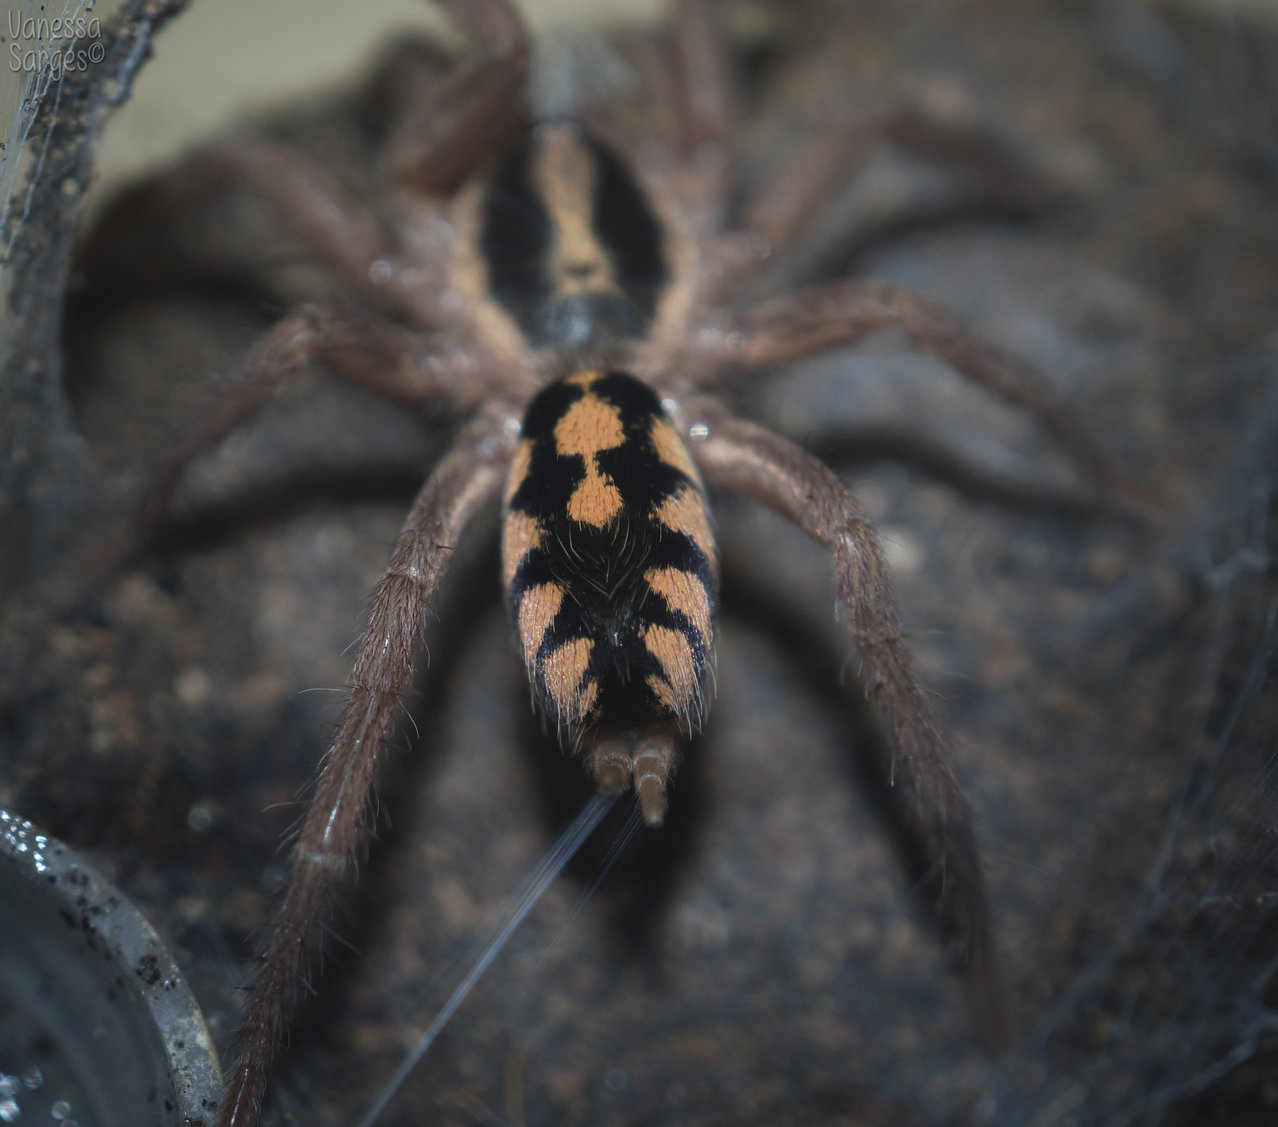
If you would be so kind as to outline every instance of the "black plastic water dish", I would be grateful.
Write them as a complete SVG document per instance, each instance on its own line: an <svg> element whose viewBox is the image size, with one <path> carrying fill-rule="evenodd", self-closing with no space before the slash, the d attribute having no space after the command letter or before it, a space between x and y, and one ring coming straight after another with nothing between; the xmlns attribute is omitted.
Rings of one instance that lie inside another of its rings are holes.
<svg viewBox="0 0 1278 1127"><path fill-rule="evenodd" d="M13 813L0 809L0 1123L54 1122L69 1127L193 1127L213 1122L220 1082L216 1057L199 1006L158 936L131 902L73 850Z"/></svg>

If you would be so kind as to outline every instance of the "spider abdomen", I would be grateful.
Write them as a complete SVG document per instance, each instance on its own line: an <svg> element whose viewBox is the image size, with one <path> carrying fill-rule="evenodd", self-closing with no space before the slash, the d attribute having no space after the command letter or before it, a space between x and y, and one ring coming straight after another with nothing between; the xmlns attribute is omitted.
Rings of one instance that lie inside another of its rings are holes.
<svg viewBox="0 0 1278 1127"><path fill-rule="evenodd" d="M588 371L549 384L531 401L506 489L502 538L503 577L537 708L574 746L588 730L631 731L674 717L688 732L699 726L707 699L707 684L712 663L717 564L702 483L687 451L653 391L629 374Z"/></svg>

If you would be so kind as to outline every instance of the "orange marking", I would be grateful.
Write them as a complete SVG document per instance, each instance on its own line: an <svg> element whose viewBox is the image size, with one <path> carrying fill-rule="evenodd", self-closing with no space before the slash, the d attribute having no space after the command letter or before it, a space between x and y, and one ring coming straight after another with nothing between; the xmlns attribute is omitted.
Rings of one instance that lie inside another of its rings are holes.
<svg viewBox="0 0 1278 1127"><path fill-rule="evenodd" d="M650 433L651 442L659 458L665 463L678 469L695 481L701 480L684 444L674 426L665 419L656 419L653 423Z"/></svg>
<svg viewBox="0 0 1278 1127"><path fill-rule="evenodd" d="M562 454L575 454L590 458L602 451L620 446L626 440L619 412L614 406L588 393L569 407L555 427L555 439L558 451Z"/></svg>
<svg viewBox="0 0 1278 1127"><path fill-rule="evenodd" d="M654 676L648 678L648 685L670 711L682 715L688 714L698 699L699 689L691 646L683 633L667 627L651 625L644 629L642 636L646 647L659 663L665 676L664 681Z"/></svg>
<svg viewBox="0 0 1278 1127"><path fill-rule="evenodd" d="M511 511L507 513L502 525L502 543L501 547L503 583L508 589L511 585L519 566L527 553L540 546L544 531L535 519L523 513Z"/></svg>
<svg viewBox="0 0 1278 1127"><path fill-rule="evenodd" d="M710 564L713 570L716 566L716 553L714 540L710 528L703 497L694 487L686 485L677 493L662 503L653 514L657 520L671 530L689 535Z"/></svg>
<svg viewBox="0 0 1278 1127"><path fill-rule="evenodd" d="M699 631L708 650L711 643L711 612L709 598L704 586L696 576L688 572L672 568L651 569L643 576L650 588L664 598L671 609L685 615Z"/></svg>
<svg viewBox="0 0 1278 1127"><path fill-rule="evenodd" d="M531 172L555 235L550 247L547 271L556 290L563 294L617 289L609 257L593 231L596 163L577 126L569 124L542 126L538 134L540 141Z"/></svg>
<svg viewBox="0 0 1278 1127"><path fill-rule="evenodd" d="M533 443L527 438L521 440L517 446L508 475L503 501L503 506L508 507L530 471Z"/></svg>
<svg viewBox="0 0 1278 1127"><path fill-rule="evenodd" d="M599 473L592 460L587 463L585 480L578 486L569 500L568 511L570 518L581 523L600 528L604 527L622 508L622 500L620 492L608 477Z"/></svg>
<svg viewBox="0 0 1278 1127"><path fill-rule="evenodd" d="M565 643L547 655L543 668L543 679L561 720L569 724L584 721L598 694L598 685L593 681L583 683L594 644L589 638L579 638Z"/></svg>
<svg viewBox="0 0 1278 1127"><path fill-rule="evenodd" d="M564 597L564 589L556 583L544 583L528 589L521 597L518 610L518 630L526 664L533 665L547 629L559 611Z"/></svg>
<svg viewBox="0 0 1278 1127"><path fill-rule="evenodd" d="M573 520L599 528L603 527L622 509L622 496L612 479L599 471L596 461L597 453L623 445L625 435L618 410L595 396L588 394L572 404L555 426L556 448L559 454L582 456L584 463L584 477L569 499L568 514Z"/></svg>

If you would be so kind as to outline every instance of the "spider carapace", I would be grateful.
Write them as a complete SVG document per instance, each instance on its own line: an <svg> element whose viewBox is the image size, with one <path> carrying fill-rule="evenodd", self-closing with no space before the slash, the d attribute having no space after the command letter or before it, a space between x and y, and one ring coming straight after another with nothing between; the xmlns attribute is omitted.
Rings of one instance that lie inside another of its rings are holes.
<svg viewBox="0 0 1278 1127"><path fill-rule="evenodd" d="M600 786L614 791L633 781L647 822L660 822L679 729L690 734L704 717L712 654L717 562L701 479L676 429L650 387L623 371L586 368L554 380L528 406L503 499L502 576L537 706L569 748L582 751ZM529 343L567 356L606 355L612 347L648 332L666 279L660 227L628 169L604 145L571 122L536 126L496 175L486 193L480 242L492 297L513 317Z"/></svg>

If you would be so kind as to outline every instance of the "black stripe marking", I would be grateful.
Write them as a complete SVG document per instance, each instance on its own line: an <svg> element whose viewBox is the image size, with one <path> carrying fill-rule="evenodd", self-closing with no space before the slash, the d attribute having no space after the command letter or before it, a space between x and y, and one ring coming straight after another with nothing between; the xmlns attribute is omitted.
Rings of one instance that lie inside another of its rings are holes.
<svg viewBox="0 0 1278 1127"><path fill-rule="evenodd" d="M593 227L601 243L607 248L620 287L634 304L645 326L651 325L661 291L669 280L669 273L662 251L662 229L640 187L628 167L609 149L593 137L587 137L587 143L596 160Z"/></svg>
<svg viewBox="0 0 1278 1127"><path fill-rule="evenodd" d="M483 218L478 241L480 252L487 266L489 290L496 301L512 315L524 331L534 305L545 291L544 265L554 236L546 209L529 181L529 164L532 154L531 144L526 141L516 147L489 183L485 196Z"/></svg>

